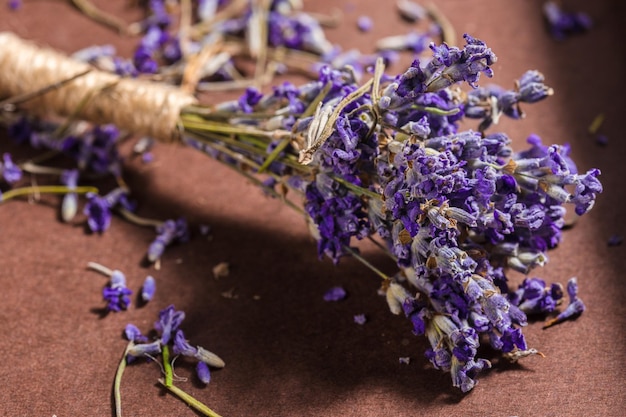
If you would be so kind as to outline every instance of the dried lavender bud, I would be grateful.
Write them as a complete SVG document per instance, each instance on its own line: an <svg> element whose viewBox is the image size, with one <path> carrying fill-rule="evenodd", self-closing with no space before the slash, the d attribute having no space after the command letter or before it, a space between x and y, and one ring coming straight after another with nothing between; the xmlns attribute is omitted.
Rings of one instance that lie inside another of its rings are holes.
<svg viewBox="0 0 626 417"><path fill-rule="evenodd" d="M151 276L147 276L143 284L142 289L141 295L144 302L147 302L151 300L154 296L156 289L156 284L155 279Z"/></svg>
<svg viewBox="0 0 626 417"><path fill-rule="evenodd" d="M143 335L142 334L140 330L134 325L130 323L126 325L124 332L126 338L130 341L141 343L144 343L148 341L148 338Z"/></svg>
<svg viewBox="0 0 626 417"><path fill-rule="evenodd" d="M189 232L186 220L183 217L176 220L167 220L156 228L157 236L153 242L150 245L147 252L147 258L149 262L154 262L161 258L166 247L175 242L183 243L189 241Z"/></svg>
<svg viewBox="0 0 626 417"><path fill-rule="evenodd" d="M179 329L175 333L173 349L174 354L178 355L182 355L191 357L195 357L198 353L197 349L189 344L184 335L183 331Z"/></svg>
<svg viewBox="0 0 626 417"><path fill-rule="evenodd" d="M368 16L360 16L357 20L357 26L360 31L365 32L369 32L373 27L373 23L372 19Z"/></svg>
<svg viewBox="0 0 626 417"><path fill-rule="evenodd" d="M366 318L365 314L356 314L358 315L354 315L353 319L356 324L363 325L367 322L367 316Z"/></svg>
<svg viewBox="0 0 626 417"><path fill-rule="evenodd" d="M12 184L20 180L22 176L22 171L18 166L13 163L10 153L3 153L3 162L0 163L0 173L7 184Z"/></svg>
<svg viewBox="0 0 626 417"><path fill-rule="evenodd" d="M592 26L592 20L587 14L580 12L569 12L563 11L555 1L546 1L543 6L543 10L544 16L547 22L550 33L555 39L562 40L572 34L580 33L588 31Z"/></svg>
<svg viewBox="0 0 626 417"><path fill-rule="evenodd" d="M325 293L323 297L324 301L340 301L346 298L347 294L345 290L341 287L333 287Z"/></svg>
<svg viewBox="0 0 626 417"><path fill-rule="evenodd" d="M623 236L615 234L610 237L607 242L608 246L612 247L613 246L618 246L622 244L623 242Z"/></svg>
<svg viewBox="0 0 626 417"><path fill-rule="evenodd" d="M577 318L586 308L582 300L578 298L578 292L577 279L574 277L569 280L567 286L567 290L570 302L566 309L561 312L554 318L546 322L543 327L544 329L563 322L564 321Z"/></svg>
<svg viewBox="0 0 626 417"><path fill-rule="evenodd" d="M199 361L196 366L196 373L200 381L205 384L209 384L211 379L211 375L209 367L205 362Z"/></svg>

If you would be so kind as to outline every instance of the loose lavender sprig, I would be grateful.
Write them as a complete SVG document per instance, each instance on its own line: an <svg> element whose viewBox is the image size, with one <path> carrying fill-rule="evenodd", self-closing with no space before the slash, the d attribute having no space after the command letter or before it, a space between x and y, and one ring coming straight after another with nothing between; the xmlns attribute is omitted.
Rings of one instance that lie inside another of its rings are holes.
<svg viewBox="0 0 626 417"><path fill-rule="evenodd" d="M102 292L103 298L107 303L106 309L113 312L117 312L128 309L131 303L130 295L132 295L132 291L126 285L126 277L120 270L112 270L100 264L93 262L88 262L88 268L95 270L109 277L110 277L110 282L104 287Z"/></svg>
<svg viewBox="0 0 626 417"><path fill-rule="evenodd" d="M189 240L189 232L186 220L183 217L176 220L167 220L156 228L157 236L153 242L150 245L147 252L147 258L149 262L155 262L160 259L166 247L175 242L179 242L183 243Z"/></svg>
<svg viewBox="0 0 626 417"><path fill-rule="evenodd" d="M177 311L173 305L171 305L160 311L158 320L154 324L154 328L160 337L150 343L148 337L144 336L136 326L132 324L127 325L124 332L126 338L134 343L133 347L127 353L127 361L131 362L140 357L150 355L152 358L162 352L166 346L171 346L172 350L175 355L181 355L203 363L208 366L215 368L224 368L225 362L217 355L200 346L191 346L180 328L186 314L182 311ZM203 365L198 368L198 377L203 382L208 381L210 371Z"/></svg>

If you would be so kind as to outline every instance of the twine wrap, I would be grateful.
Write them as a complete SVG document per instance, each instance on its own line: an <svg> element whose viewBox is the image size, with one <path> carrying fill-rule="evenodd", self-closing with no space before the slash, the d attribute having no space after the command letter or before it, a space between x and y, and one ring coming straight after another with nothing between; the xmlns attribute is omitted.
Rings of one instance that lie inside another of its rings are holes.
<svg viewBox="0 0 626 417"><path fill-rule="evenodd" d="M177 124L181 110L186 106L198 103L194 97L171 86L142 80L125 78L109 73L92 69L88 73L60 87L25 102L23 107L35 114L42 115L52 113L62 116L76 115L76 117L98 124L112 123L122 130L148 135L163 142L172 142L181 138ZM4 98L31 93L72 77L91 68L89 64L75 61L60 53L49 49L39 47L10 33L0 33L0 98Z"/></svg>

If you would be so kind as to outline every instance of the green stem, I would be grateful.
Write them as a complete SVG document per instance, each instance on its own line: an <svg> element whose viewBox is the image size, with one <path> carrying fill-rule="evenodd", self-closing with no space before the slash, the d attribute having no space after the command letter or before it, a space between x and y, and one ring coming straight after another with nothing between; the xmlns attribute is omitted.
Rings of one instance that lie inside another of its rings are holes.
<svg viewBox="0 0 626 417"><path fill-rule="evenodd" d="M173 384L173 373L170 361L170 356L169 349L167 345L162 345L162 353L163 365L165 376L164 385L169 389Z"/></svg>
<svg viewBox="0 0 626 417"><path fill-rule="evenodd" d="M0 196L0 203L21 196L39 193L56 194L61 194L74 193L79 194L94 193L98 194L98 190L96 187L88 186L80 186L72 188L65 186L54 185L52 186L37 186L17 188L9 190L1 195Z"/></svg>
<svg viewBox="0 0 626 417"><path fill-rule="evenodd" d="M348 252L356 259L371 270L382 278L387 281L388 281L392 279L387 275L374 266L368 261L357 253L357 252L353 250L348 246L346 245L342 247Z"/></svg>
<svg viewBox="0 0 626 417"><path fill-rule="evenodd" d="M354 184L340 177L335 175L331 175L331 178L350 190L354 192L360 196L366 196L375 199L381 199L380 195L367 189Z"/></svg>
<svg viewBox="0 0 626 417"><path fill-rule="evenodd" d="M273 139L292 135L291 132L278 130L274 131L266 131L250 127L235 126L227 123L223 123L208 121L202 121L188 115L182 114L181 119L182 125L185 130L193 130L206 131L218 133L254 135L255 136L268 137Z"/></svg>
<svg viewBox="0 0 626 417"><path fill-rule="evenodd" d="M424 111L431 114L439 116L449 116L454 115L460 112L460 108L455 108L448 110L446 110L440 109L436 107L422 106L415 105L410 108L412 108L418 110Z"/></svg>
<svg viewBox="0 0 626 417"><path fill-rule="evenodd" d="M164 386L172 393L176 395L188 405L193 408L197 411L209 417L221 417L220 415L201 402L197 400L192 396L181 389L177 387L172 384L168 386L165 380L159 377L158 382Z"/></svg>
<svg viewBox="0 0 626 417"><path fill-rule="evenodd" d="M134 345L134 341L129 341L129 342L124 351L124 353L120 362L117 369L114 381L114 385L113 389L114 391L115 413L116 417L122 417L121 404L121 380L127 364L126 357L129 351Z"/></svg>

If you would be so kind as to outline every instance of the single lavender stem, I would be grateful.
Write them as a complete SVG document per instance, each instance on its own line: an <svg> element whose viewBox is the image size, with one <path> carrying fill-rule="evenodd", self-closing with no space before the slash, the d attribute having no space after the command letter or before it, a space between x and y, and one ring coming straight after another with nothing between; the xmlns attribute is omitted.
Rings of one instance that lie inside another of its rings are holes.
<svg viewBox="0 0 626 417"><path fill-rule="evenodd" d="M122 417L121 402L121 380L126 367L126 357L129 351L134 345L134 341L129 341L129 342L125 349L124 353L120 362L117 369L114 381L114 385L113 389L114 391L115 413L116 417Z"/></svg>
<svg viewBox="0 0 626 417"><path fill-rule="evenodd" d="M114 210L127 220L134 224L140 226L153 227L157 227L161 226L164 222L159 220L146 218L141 217L137 215L122 207L118 207Z"/></svg>
<svg viewBox="0 0 626 417"><path fill-rule="evenodd" d="M82 194L93 193L98 194L98 188L90 186L81 186L73 188L65 186L33 186L31 187L23 187L9 190L0 196L0 203L21 196L44 193L49 194L64 194L71 193Z"/></svg>
<svg viewBox="0 0 626 417"><path fill-rule="evenodd" d="M349 247L347 246L342 247L347 251L356 259L371 270L382 278L386 281L391 281L391 278L387 275L374 266L368 261L364 258L360 256L357 252L353 250Z"/></svg>
<svg viewBox="0 0 626 417"><path fill-rule="evenodd" d="M103 273L102 274L110 277L113 273L113 270L110 269L106 267L105 266L95 262L88 262L87 266L88 268L98 272Z"/></svg>
<svg viewBox="0 0 626 417"><path fill-rule="evenodd" d="M159 378L158 382L164 386L172 393L176 395L188 405L193 408L197 411L209 417L221 417L220 415L201 402L197 400L192 396L176 386L172 384L168 386L163 378Z"/></svg>
<svg viewBox="0 0 626 417"><path fill-rule="evenodd" d="M20 165L20 168L24 171L32 174L53 175L61 175L64 170L65 169L44 166L38 165L30 161L28 161Z"/></svg>

